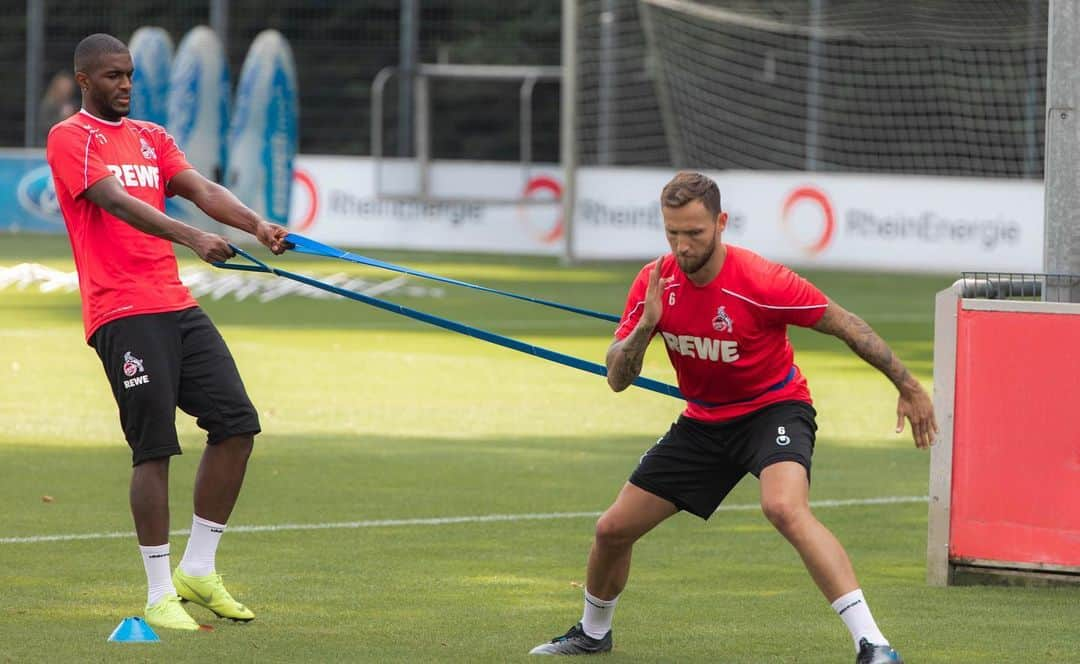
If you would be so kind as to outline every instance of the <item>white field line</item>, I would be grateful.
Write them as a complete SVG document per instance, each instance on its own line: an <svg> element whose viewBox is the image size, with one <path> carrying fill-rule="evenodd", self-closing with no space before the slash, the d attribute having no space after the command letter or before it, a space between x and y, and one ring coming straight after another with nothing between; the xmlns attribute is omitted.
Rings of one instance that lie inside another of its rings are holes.
<svg viewBox="0 0 1080 664"><path fill-rule="evenodd" d="M260 302L267 302L286 295L296 295L319 299L337 298L342 297L305 284L287 280L267 279L265 275L218 271L197 267L180 270L179 277L196 297L206 296L216 301L230 295L239 302L253 296ZM79 286L76 272L68 272L34 263L22 263L12 267L0 266L0 292L12 284L22 291L36 283L41 293L77 291ZM443 297L444 289L409 284L406 277L400 276L381 282L353 276L342 271L331 275L317 277L328 284L374 296L390 292L413 297Z"/></svg>
<svg viewBox="0 0 1080 664"><path fill-rule="evenodd" d="M898 312L894 313L884 312L874 314L866 313L861 316L866 320L877 322L900 323L930 323L934 321L933 313L906 313Z"/></svg>
<svg viewBox="0 0 1080 664"><path fill-rule="evenodd" d="M582 512L501 514L449 517L371 520L301 524L245 525L229 526L228 533L240 533L396 527L449 525L467 523L512 522L536 520L549 520L599 517L600 511ZM128 532L42 535L0 538L0 544L21 544L126 538L134 537L134 532ZM872 498L810 501L813 508L823 508L914 503L926 503L929 499L925 496L889 496ZM733 511L751 511L761 509L757 503L745 504L721 505L716 512ZM185 529L172 531L171 536L187 535L190 531Z"/></svg>

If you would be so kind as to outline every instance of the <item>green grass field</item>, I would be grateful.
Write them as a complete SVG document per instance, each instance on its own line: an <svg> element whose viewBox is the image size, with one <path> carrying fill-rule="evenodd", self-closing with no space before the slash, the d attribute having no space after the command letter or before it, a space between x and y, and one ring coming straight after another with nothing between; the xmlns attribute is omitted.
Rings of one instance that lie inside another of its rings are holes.
<svg viewBox="0 0 1080 664"><path fill-rule="evenodd" d="M0 629L0 662L192 661L329 662L512 662L580 618L585 560L596 515L609 504L638 459L681 409L679 401L638 389L613 395L600 378L347 301L288 297L270 302L200 299L229 342L264 422L243 493L219 552L218 565L234 593L259 614L251 625L233 625L193 608L195 617L216 627L210 634L163 634L159 645L106 643L121 618L142 612L146 584L133 535L127 506L130 458L97 356L83 343L78 296L11 287L0 291ZM638 543L630 582L616 611L613 662L851 662L848 632L813 585L796 555L755 508L757 485L750 477L726 501L733 508L705 522L679 514ZM977 587L934 589L925 585L926 503L912 502L821 507L815 512L846 544L878 623L910 663L1080 662L1080 597L1075 590ZM834 339L793 329L798 361L809 377L820 419L812 500L926 496L929 455L894 433L895 392L889 383ZM380 253L376 256L445 275L615 313L639 264L601 264L562 269L551 259ZM929 387L932 374L932 295L953 278L813 272L806 276L873 325ZM600 362L610 339L610 325L475 292L444 288L444 297L396 297L396 301ZM203 439L191 419L179 415L184 454L172 464L173 529L190 526L192 479ZM73 271L66 239L0 235L0 267L29 261ZM295 271L326 275L340 270L382 279L389 276L344 263L287 256L279 261ZM673 378L660 344L654 342L643 373L667 381ZM85 539L11 541L15 538L81 534ZM179 560L187 538L172 537L173 563Z"/></svg>

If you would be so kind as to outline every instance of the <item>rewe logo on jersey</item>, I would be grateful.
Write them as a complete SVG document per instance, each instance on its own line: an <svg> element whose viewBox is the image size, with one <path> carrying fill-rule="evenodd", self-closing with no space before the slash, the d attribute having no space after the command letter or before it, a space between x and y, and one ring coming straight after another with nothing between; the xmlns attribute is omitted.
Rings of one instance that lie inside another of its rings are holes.
<svg viewBox="0 0 1080 664"><path fill-rule="evenodd" d="M735 362L740 357L736 341L706 338L688 335L676 335L666 332L661 332L666 344L671 351L677 352L681 355L715 362L720 361L727 363Z"/></svg>
<svg viewBox="0 0 1080 664"><path fill-rule="evenodd" d="M142 164L129 164L111 165L106 166L124 187L148 187L156 189L160 188L159 167Z"/></svg>

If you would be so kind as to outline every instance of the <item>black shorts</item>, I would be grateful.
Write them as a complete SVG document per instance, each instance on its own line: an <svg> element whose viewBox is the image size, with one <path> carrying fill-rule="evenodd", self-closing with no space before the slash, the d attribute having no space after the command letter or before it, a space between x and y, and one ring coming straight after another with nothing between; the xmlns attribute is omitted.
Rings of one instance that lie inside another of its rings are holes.
<svg viewBox="0 0 1080 664"><path fill-rule="evenodd" d="M815 411L807 402L786 401L770 405L737 419L721 423L711 423L680 416L667 433L641 457L640 463L629 479L632 484L671 502L680 509L707 520L726 496L748 472L757 477L766 466L783 461L796 461L805 467L809 476L816 432Z"/></svg>
<svg viewBox="0 0 1080 664"><path fill-rule="evenodd" d="M207 443L212 445L235 435L259 433L260 429L257 413L247 394L234 361L223 339L211 321L199 307L179 311L131 316L108 322L95 331L90 341L100 357L118 406L121 424L132 453L133 464L181 453L175 425L176 407L197 418L197 425L207 432Z"/></svg>

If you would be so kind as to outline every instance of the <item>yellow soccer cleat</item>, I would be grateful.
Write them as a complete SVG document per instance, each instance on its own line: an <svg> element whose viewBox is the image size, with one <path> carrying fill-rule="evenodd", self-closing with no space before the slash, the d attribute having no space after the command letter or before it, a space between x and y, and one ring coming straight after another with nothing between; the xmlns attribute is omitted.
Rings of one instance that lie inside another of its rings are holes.
<svg viewBox="0 0 1080 664"><path fill-rule="evenodd" d="M224 586L221 575L217 573L199 577L188 576L178 566L172 575L172 580L181 600L191 602L208 609L219 617L244 622L253 620L255 616L253 612L233 598Z"/></svg>
<svg viewBox="0 0 1080 664"><path fill-rule="evenodd" d="M147 605L145 611L146 623L152 627L177 630L197 631L203 628L188 614L181 604L181 598L174 594L165 596L153 605Z"/></svg>

